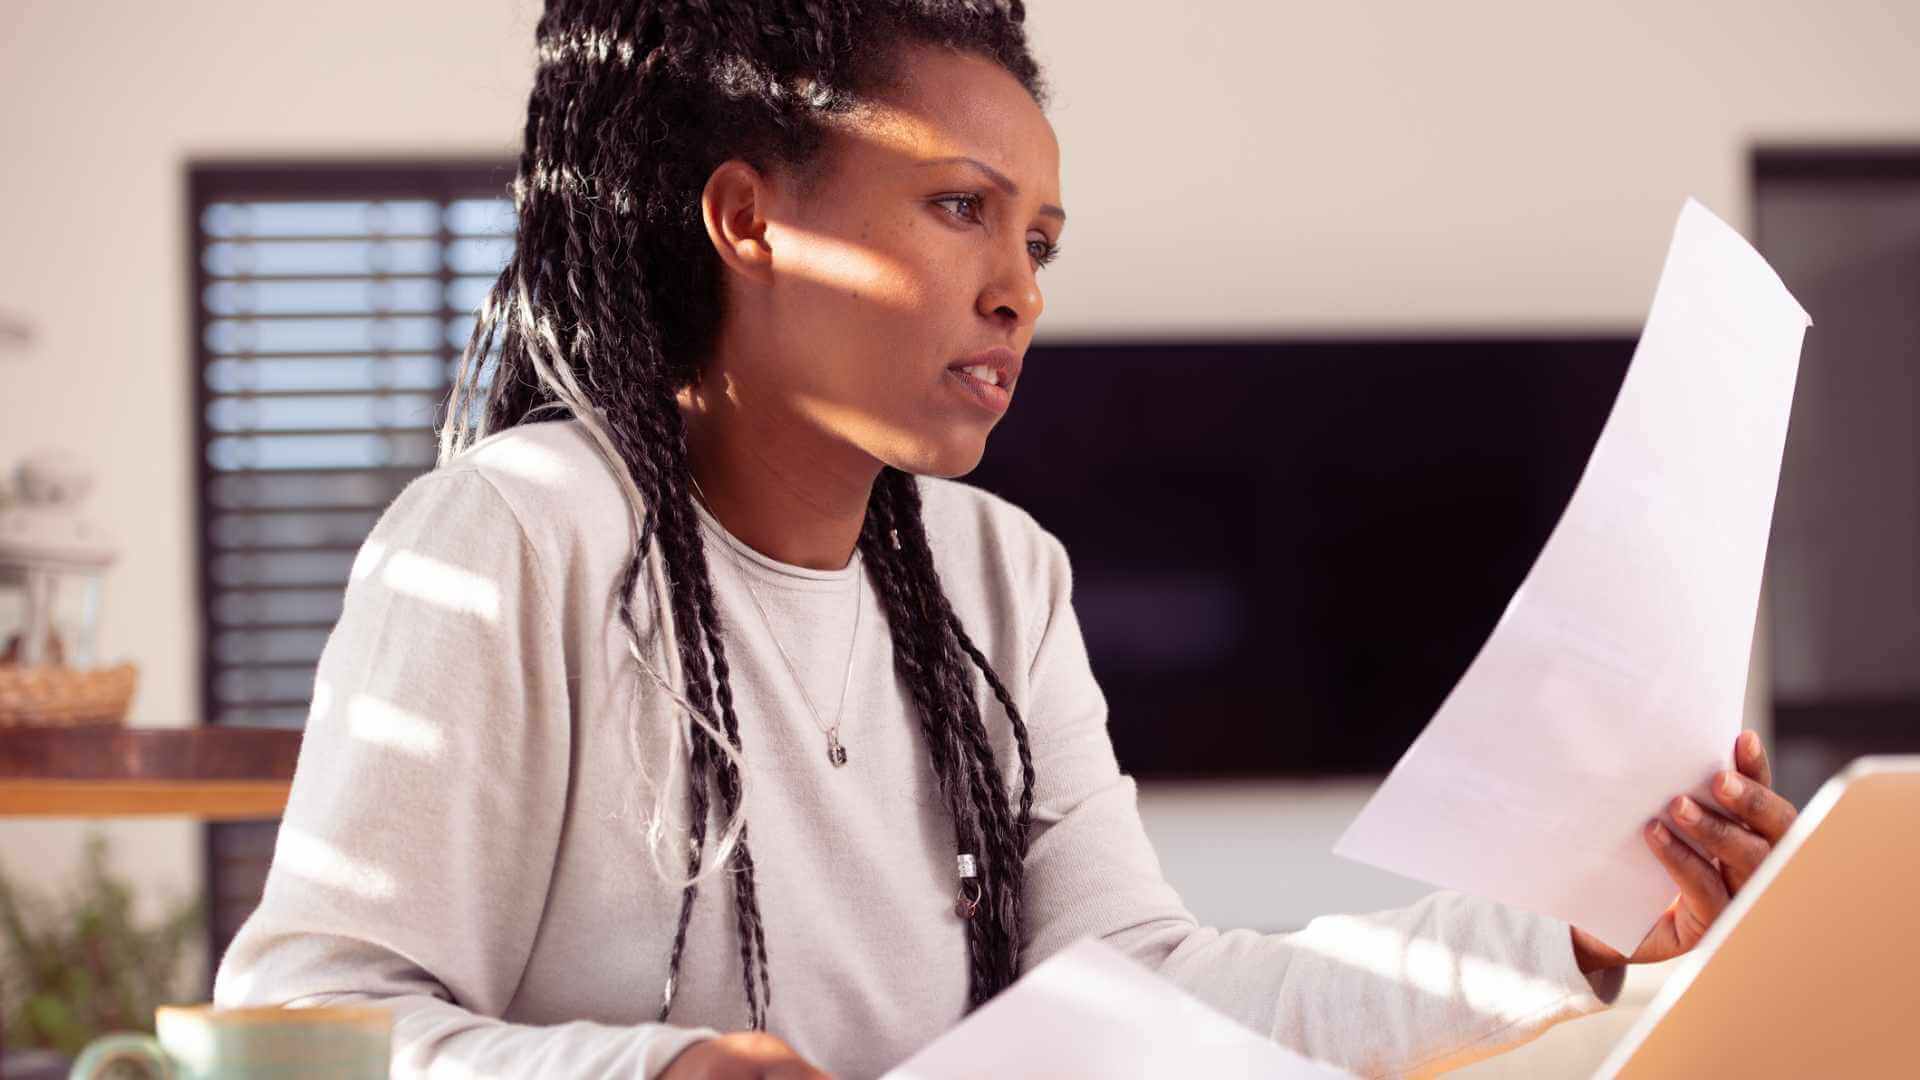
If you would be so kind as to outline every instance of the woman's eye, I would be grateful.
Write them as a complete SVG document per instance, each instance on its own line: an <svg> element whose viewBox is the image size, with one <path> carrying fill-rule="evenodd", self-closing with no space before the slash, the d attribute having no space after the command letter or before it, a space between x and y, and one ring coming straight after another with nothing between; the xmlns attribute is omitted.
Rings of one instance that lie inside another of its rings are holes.
<svg viewBox="0 0 1920 1080"><path fill-rule="evenodd" d="M1042 239L1029 241L1030 252L1037 265L1043 267L1055 259L1060 251L1059 245ZM949 211L953 215L969 221L979 221L979 208L983 200L980 196L972 194L960 194L935 200L936 204L958 203L974 208L974 214L970 217Z"/></svg>
<svg viewBox="0 0 1920 1080"><path fill-rule="evenodd" d="M966 220L978 220L978 208L981 201L980 197L975 195L955 195L936 200L937 203L953 203L958 202L975 208L975 217ZM954 216L963 216L957 214Z"/></svg>

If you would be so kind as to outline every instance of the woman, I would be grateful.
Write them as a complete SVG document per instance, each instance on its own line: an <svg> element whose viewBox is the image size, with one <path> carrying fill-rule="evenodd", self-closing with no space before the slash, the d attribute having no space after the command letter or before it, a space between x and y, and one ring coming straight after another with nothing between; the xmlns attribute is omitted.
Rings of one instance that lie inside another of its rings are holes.
<svg viewBox="0 0 1920 1080"><path fill-rule="evenodd" d="M1558 921L1447 892L1377 916L1321 919L1293 935L1200 927L1164 880L1115 759L1071 600L1071 566L1060 542L1017 507L962 482L1014 392L1042 304L1039 273L1061 244L1058 154L1018 0L904 0L678 4L552 0L544 14L516 193L517 250L494 286L454 393L439 466L398 495L364 543L318 671L310 722L263 899L223 957L214 994L219 1005L377 999L395 1012L395 1075L846 1076L880 1074L1071 941L1094 934L1247 1024L1309 1055L1374 1074L1414 1071L1492 1053L1612 999L1624 958ZM1741 743L1748 793L1690 829L1720 866L1648 834L1681 894L1633 959L1658 960L1689 948L1792 817L1770 790L1758 742ZM1431 994L1337 960L1356 936L1484 959L1523 976Z"/></svg>

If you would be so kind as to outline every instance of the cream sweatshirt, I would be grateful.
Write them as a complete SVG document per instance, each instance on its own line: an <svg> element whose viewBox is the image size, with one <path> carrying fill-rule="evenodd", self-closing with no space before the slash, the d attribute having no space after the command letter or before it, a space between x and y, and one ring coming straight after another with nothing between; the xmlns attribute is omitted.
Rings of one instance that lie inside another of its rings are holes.
<svg viewBox="0 0 1920 1080"><path fill-rule="evenodd" d="M655 784L667 777L671 700L636 667L617 618L613 592L632 541L631 517L612 475L579 422L567 418L496 432L403 488L359 548L338 620L319 659L310 716L263 897L219 963L213 997L218 1006L376 1001L395 1013L393 1076L653 1077L693 1041L747 1025L731 890L723 876L704 882L691 921L671 1022L656 1023L681 896L654 874L645 836ZM1494 1053L1613 1000L1620 973L1589 979L1576 968L1566 922L1445 891L1393 912L1322 917L1289 934L1201 926L1166 881L1137 814L1135 781L1118 769L1075 612L1069 556L1060 542L1019 507L962 481L918 479L937 568L953 607L1024 713L1036 772L1022 970L1091 934L1240 1021L1306 1055L1369 1075L1398 1075ZM884 612L859 563L827 571L780 563L746 546L699 507L747 760L747 809L771 979L768 1029L837 1077L875 1077L965 1017L968 969L950 826L907 690L896 677ZM836 769L765 624L770 621L822 715L832 717L853 651L840 732L849 760ZM982 680L975 687L1010 792L1020 774L1005 713ZM644 578L633 604L659 663ZM684 827L684 768L670 802ZM742 565L769 612L764 620L745 588Z"/></svg>

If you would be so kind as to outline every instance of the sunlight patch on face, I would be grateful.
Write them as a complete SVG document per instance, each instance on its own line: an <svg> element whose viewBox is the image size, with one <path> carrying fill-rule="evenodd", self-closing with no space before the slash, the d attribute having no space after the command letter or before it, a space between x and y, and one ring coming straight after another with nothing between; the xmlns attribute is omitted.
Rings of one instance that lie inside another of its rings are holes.
<svg viewBox="0 0 1920 1080"><path fill-rule="evenodd" d="M1030 197L1037 187L1058 188L1060 153L1058 138L1044 112L1010 74L994 62L973 56L951 56L934 49L925 61L910 67L909 92L875 103L848 134L862 139L875 151L906 164L954 156L970 156L1010 173ZM1029 174L1019 170L1023 162L1037 167ZM1046 194L1045 202L1057 203L1056 192Z"/></svg>
<svg viewBox="0 0 1920 1080"><path fill-rule="evenodd" d="M781 274L804 281L807 287L847 296L857 295L861 304L908 313L919 310L921 301L918 270L873 248L828 233L788 224L783 229L796 243L780 246L787 252L785 259L776 254L776 266Z"/></svg>
<svg viewBox="0 0 1920 1080"><path fill-rule="evenodd" d="M381 571L380 582L394 592L433 604L451 613L473 615L492 623L498 622L501 605L500 586L485 576L441 560L406 550L393 552Z"/></svg>
<svg viewBox="0 0 1920 1080"><path fill-rule="evenodd" d="M283 824L280 830L272 866L308 881L373 900L387 900L396 896L396 885L391 875L377 866L347 855L329 843L300 829Z"/></svg>
<svg viewBox="0 0 1920 1080"><path fill-rule="evenodd" d="M349 733L354 739L395 750L429 763L438 761L444 748L443 732L426 718L368 694L357 694L347 702L347 715Z"/></svg>

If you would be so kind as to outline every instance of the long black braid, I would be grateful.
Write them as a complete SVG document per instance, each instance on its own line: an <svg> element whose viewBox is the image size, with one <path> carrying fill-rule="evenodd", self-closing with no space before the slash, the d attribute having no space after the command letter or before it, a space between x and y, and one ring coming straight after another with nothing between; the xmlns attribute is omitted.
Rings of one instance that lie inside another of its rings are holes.
<svg viewBox="0 0 1920 1080"><path fill-rule="evenodd" d="M930 45L975 53L1001 64L1044 109L1047 87L1027 47L1021 0L549 0L536 28L537 66L513 191L517 215L514 254L490 289L455 383L441 435L442 461L478 439L553 410L584 422L635 504L636 544L618 584L619 615L637 659L644 651L631 597L650 568L670 659L681 667L684 698L642 658L641 665L685 706L690 815L682 899L660 1019L669 1018L699 880L726 866L734 891L742 977L751 1027L763 1030L771 989L748 833L742 814L742 735L731 692L727 655L689 486L688 446L676 394L697 381L723 318L723 269L702 222L701 193L714 168L731 157L787 174L804 194L820 181L826 124L900 83L905 45ZM990 999L1019 975L1024 860L1030 828L1034 772L1024 720L996 673L965 632L942 589L922 523L919 489L913 476L887 466L876 479L858 545L886 612L899 677L909 687L960 850L976 855L982 900L968 922L970 1009ZM1011 722L1023 777L1017 806L1010 805L966 663L982 673ZM727 822L712 864L702 869L712 786Z"/></svg>

